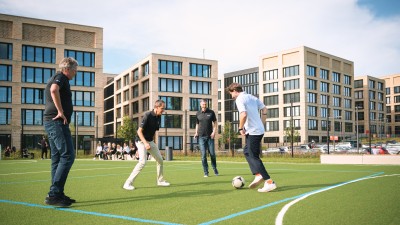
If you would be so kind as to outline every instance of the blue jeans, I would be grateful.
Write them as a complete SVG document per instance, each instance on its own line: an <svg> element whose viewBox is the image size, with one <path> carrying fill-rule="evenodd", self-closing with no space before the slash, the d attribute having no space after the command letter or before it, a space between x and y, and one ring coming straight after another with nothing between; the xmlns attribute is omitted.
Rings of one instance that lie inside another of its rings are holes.
<svg viewBox="0 0 400 225"><path fill-rule="evenodd" d="M216 160L216 158L214 146L214 139L213 139L210 137L199 137L199 145L201 153L202 162L204 173L208 175L208 171L207 154L207 148L210 155L211 160L211 164L215 172L217 171Z"/></svg>
<svg viewBox="0 0 400 225"><path fill-rule="evenodd" d="M71 133L69 128L69 124L64 125L62 121L47 121L43 124L48 135L51 152L51 176L52 178L51 183L50 190L48 194L50 197L55 196L60 196L64 195L64 187L70 170L74 162L75 158L75 154L72 139Z"/></svg>
<svg viewBox="0 0 400 225"><path fill-rule="evenodd" d="M246 159L250 167L251 171L253 175L260 173L262 176L264 180L266 180L270 179L270 176L266 170L263 163L260 158L261 150L260 146L263 135L246 135L246 144L243 151Z"/></svg>

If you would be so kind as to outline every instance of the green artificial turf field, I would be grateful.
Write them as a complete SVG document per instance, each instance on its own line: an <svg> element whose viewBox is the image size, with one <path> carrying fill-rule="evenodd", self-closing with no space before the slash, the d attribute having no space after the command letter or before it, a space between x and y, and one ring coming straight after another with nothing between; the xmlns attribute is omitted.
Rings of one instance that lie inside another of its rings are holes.
<svg viewBox="0 0 400 225"><path fill-rule="evenodd" d="M196 161L164 161L164 176L171 183L170 187L156 187L156 164L150 160L134 183L135 191L129 191L122 189L123 184L137 162L131 161L76 160L69 175L65 190L67 195L78 201L69 208L58 208L45 205L44 200L50 186L50 160L0 160L0 224L130 224L282 224L355 224L400 224L400 166L340 165L322 165L318 163L268 163L268 158L263 158L268 171L279 187L271 193L259 193L255 190L248 189L247 185L254 179L246 162L236 162L218 161L219 176L203 177L200 159ZM239 175L246 179L246 188L236 190L231 185L231 178Z"/></svg>

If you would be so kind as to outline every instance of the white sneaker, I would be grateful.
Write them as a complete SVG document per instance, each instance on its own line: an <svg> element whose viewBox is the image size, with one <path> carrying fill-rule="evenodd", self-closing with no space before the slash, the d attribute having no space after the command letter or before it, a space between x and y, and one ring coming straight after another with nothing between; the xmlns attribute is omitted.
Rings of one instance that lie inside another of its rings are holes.
<svg viewBox="0 0 400 225"><path fill-rule="evenodd" d="M260 175L256 175L255 178L251 184L250 182L249 188L252 189L253 189L259 186L264 180L262 176Z"/></svg>
<svg viewBox="0 0 400 225"><path fill-rule="evenodd" d="M130 184L124 184L123 188L126 190L133 190L136 188Z"/></svg>
<svg viewBox="0 0 400 225"><path fill-rule="evenodd" d="M166 181L160 181L162 182L158 182L158 186L171 186L169 185L171 184Z"/></svg>
<svg viewBox="0 0 400 225"><path fill-rule="evenodd" d="M273 182L269 184L268 182L265 182L264 187L260 189L258 189L258 192L269 192L277 188L277 187L274 181L271 181Z"/></svg>

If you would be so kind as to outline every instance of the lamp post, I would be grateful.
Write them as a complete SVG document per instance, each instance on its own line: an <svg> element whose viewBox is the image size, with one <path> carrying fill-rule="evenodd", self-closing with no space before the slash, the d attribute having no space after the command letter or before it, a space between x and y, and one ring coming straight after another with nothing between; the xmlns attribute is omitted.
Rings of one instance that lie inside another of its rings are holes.
<svg viewBox="0 0 400 225"><path fill-rule="evenodd" d="M76 158L78 154L78 114L79 113L75 112L75 117L76 115L75 122L75 133L76 139L75 137L76 141L75 139L76 143Z"/></svg>
<svg viewBox="0 0 400 225"><path fill-rule="evenodd" d="M167 131L168 125L168 115L166 111L165 112L165 118L164 122L165 128L165 134L166 138L165 136L166 140L165 149L166 151L168 147L168 135Z"/></svg>
<svg viewBox="0 0 400 225"><path fill-rule="evenodd" d="M355 107L356 111L356 132L357 148L357 153L359 153L359 136L358 121L359 120L358 113L358 109L362 109L362 108L357 106Z"/></svg>
<svg viewBox="0 0 400 225"><path fill-rule="evenodd" d="M333 148L335 151L335 119L339 119L342 117L340 116L336 116L338 117L334 116L329 118L333 118Z"/></svg>
<svg viewBox="0 0 400 225"><path fill-rule="evenodd" d="M293 116L293 98L291 98L291 114L290 112L291 116L291 155L293 159L294 156L294 148L293 150L294 144L294 131Z"/></svg>

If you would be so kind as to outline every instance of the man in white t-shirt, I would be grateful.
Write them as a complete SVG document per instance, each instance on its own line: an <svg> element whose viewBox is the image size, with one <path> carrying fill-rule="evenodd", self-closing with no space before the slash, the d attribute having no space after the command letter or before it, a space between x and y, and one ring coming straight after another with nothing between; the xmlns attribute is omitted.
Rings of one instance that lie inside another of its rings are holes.
<svg viewBox="0 0 400 225"><path fill-rule="evenodd" d="M255 178L253 182L248 187L252 189L255 188L264 182L264 187L259 189L258 192L268 192L276 189L276 185L266 170L259 156L261 152L261 141L264 135L264 124L267 113L267 108L259 99L252 95L245 93L241 85L237 83L231 83L227 89L227 90L235 101L239 114L239 133L243 136L245 136L246 144L244 148L244 154L246 159ZM262 120L260 117L260 110L262 110Z"/></svg>

